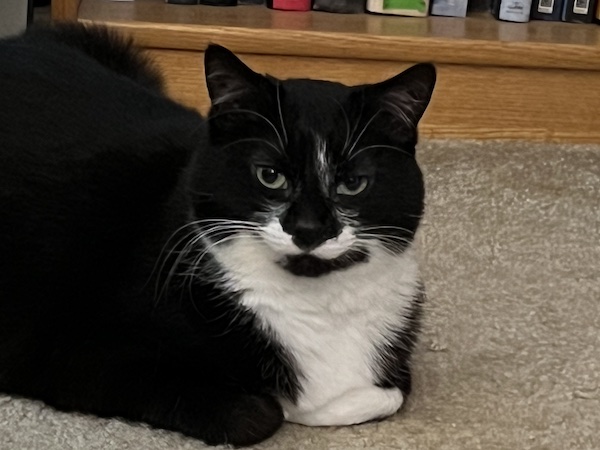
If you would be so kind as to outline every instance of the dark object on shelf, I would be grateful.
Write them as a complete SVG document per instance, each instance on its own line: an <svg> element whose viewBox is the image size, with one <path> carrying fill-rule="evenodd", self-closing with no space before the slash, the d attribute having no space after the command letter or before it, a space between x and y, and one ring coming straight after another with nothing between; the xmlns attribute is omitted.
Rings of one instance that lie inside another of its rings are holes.
<svg viewBox="0 0 600 450"><path fill-rule="evenodd" d="M214 6L237 6L237 0L200 0L200 4Z"/></svg>
<svg viewBox="0 0 600 450"><path fill-rule="evenodd" d="M34 13L34 7L36 6L36 2L31 0L28 0L27 5L27 26L31 25L33 23Z"/></svg>
<svg viewBox="0 0 600 450"><path fill-rule="evenodd" d="M494 0L492 7L492 13L495 19L512 22L529 22L532 0Z"/></svg>
<svg viewBox="0 0 600 450"><path fill-rule="evenodd" d="M533 3L530 16L530 19L534 20L538 20L561 21L562 14L564 2L564 0L533 0Z"/></svg>
<svg viewBox="0 0 600 450"><path fill-rule="evenodd" d="M283 10L294 11L308 11L312 9L312 0L267 0L266 3L267 7L271 9Z"/></svg>
<svg viewBox="0 0 600 450"><path fill-rule="evenodd" d="M316 10L331 12L336 13L365 13L365 0L314 0L313 9Z"/></svg>
<svg viewBox="0 0 600 450"><path fill-rule="evenodd" d="M237 0L166 0L166 2L170 4L191 5L196 5L201 4L215 6L237 6Z"/></svg>
<svg viewBox="0 0 600 450"><path fill-rule="evenodd" d="M562 20L566 22L591 23L594 17L596 6L596 0L565 0L565 2L562 16Z"/></svg>
<svg viewBox="0 0 600 450"><path fill-rule="evenodd" d="M467 11L470 12L488 12L492 10L492 0L468 0Z"/></svg>

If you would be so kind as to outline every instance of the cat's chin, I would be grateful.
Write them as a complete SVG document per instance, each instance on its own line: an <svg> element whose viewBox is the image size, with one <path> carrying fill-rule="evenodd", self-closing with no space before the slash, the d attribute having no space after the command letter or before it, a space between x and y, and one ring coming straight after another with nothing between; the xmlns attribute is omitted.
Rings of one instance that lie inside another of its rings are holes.
<svg viewBox="0 0 600 450"><path fill-rule="evenodd" d="M346 269L354 265L368 261L369 256L366 250L351 250L338 257L331 259L323 259L310 254L288 255L278 262L282 268L296 276L311 277L319 277L335 271Z"/></svg>

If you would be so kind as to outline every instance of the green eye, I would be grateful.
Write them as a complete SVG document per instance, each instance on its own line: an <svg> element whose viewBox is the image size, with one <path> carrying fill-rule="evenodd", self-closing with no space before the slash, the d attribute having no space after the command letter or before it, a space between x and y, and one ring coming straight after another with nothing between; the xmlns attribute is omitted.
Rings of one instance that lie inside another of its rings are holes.
<svg viewBox="0 0 600 450"><path fill-rule="evenodd" d="M287 189L288 185L288 182L285 176L276 170L270 167L257 167L256 173L258 180L266 187L270 189L276 190L281 189Z"/></svg>
<svg viewBox="0 0 600 450"><path fill-rule="evenodd" d="M349 196L354 196L364 191L368 184L368 180L367 177L348 177L347 179L337 185L337 194Z"/></svg>

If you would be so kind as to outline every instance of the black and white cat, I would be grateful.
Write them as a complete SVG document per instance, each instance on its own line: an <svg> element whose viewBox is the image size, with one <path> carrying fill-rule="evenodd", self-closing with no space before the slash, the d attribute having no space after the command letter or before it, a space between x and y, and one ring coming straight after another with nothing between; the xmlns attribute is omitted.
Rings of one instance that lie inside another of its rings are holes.
<svg viewBox="0 0 600 450"><path fill-rule="evenodd" d="M284 419L308 425L348 425L381 418L397 412L410 392L410 358L418 333L422 293L412 242L423 211L424 183L415 159L416 127L431 97L436 75L432 65L420 64L383 83L353 87L323 81L279 80L253 72L229 51L213 44L205 52L205 68L212 107L207 121L164 97L160 76L131 44L103 29L73 25L31 32L0 44L0 391L40 399L57 408L119 417L185 433L213 444L251 445L273 435Z"/></svg>

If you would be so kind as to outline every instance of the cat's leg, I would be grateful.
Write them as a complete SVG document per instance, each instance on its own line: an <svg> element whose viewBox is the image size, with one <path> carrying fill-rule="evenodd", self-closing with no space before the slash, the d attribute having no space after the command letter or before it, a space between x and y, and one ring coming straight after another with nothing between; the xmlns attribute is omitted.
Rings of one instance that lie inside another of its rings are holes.
<svg viewBox="0 0 600 450"><path fill-rule="evenodd" d="M212 386L191 395L182 392L177 398L171 410L164 410L165 403L161 402L155 411L146 410L141 418L144 422L159 428L171 429L202 440L210 445L229 444L235 446L246 446L258 443L272 436L280 427L283 421L283 414L280 404L270 395L254 395L228 390L221 386Z"/></svg>
<svg viewBox="0 0 600 450"><path fill-rule="evenodd" d="M279 402L271 396L258 392L247 392L236 384L210 372L214 369L209 362L203 364L185 355L170 356L164 349L158 351L145 343L111 342L99 338L85 341L55 342L35 354L28 354L29 361L13 368L10 378L5 377L0 388L5 391L40 399L61 410L88 413L104 417L120 417L127 420L145 422L155 427L176 431L202 440L211 445L226 444L237 446L253 445L272 436L283 423L283 413Z"/></svg>
<svg viewBox="0 0 600 450"><path fill-rule="evenodd" d="M352 389L330 400L326 403L313 408L307 407L302 405L284 404L285 420L311 426L336 426L357 424L390 416L399 410L403 403L404 397L401 391L397 388L381 388L373 386Z"/></svg>

